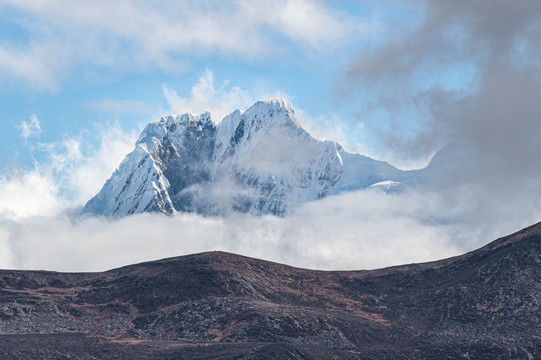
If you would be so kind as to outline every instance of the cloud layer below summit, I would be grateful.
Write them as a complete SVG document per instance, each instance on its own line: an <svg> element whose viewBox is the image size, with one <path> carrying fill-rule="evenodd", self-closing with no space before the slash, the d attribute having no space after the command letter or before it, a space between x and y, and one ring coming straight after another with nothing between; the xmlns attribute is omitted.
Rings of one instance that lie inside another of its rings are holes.
<svg viewBox="0 0 541 360"><path fill-rule="evenodd" d="M231 215L223 217L204 217L188 214L171 217L155 214L140 214L114 221L101 218L72 219L67 215L29 217L18 219L0 218L0 268L43 269L65 271L98 271L138 262L205 251L222 250L307 268L324 269L367 269L407 263L435 260L463 253L532 223L541 216L541 212L531 213L527 202L524 207L511 207L488 214L477 214L476 204L471 206L464 202L471 194L456 194L452 203L431 194L410 193L392 197L379 191L361 191L329 198L305 205L285 218L269 216Z"/></svg>

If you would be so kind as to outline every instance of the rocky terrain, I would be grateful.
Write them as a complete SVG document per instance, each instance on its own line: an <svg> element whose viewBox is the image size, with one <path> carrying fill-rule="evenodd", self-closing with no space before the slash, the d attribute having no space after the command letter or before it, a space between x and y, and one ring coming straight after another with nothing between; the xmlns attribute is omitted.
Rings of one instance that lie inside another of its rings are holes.
<svg viewBox="0 0 541 360"><path fill-rule="evenodd" d="M412 178L416 171L402 171L387 163L361 155L348 153L336 142L315 140L297 121L293 107L286 101L279 98L257 102L244 112L237 110L216 124L208 112L200 115L188 114L164 117L151 123L145 128L136 144L134 151L128 155L97 195L88 202L83 210L85 214L120 217L143 212L160 212L166 214L174 214L178 212L196 212L204 215L237 212L283 215L300 204L342 192L381 186L387 188Z"/></svg>
<svg viewBox="0 0 541 360"><path fill-rule="evenodd" d="M371 271L321 271L307 270L222 252L210 252L133 265L101 273L65 273L5 270L0 272L0 359L40 358L45 359L165 359L169 358L224 359L429 359L532 359L541 358L541 223L461 256L430 263L406 265Z"/></svg>

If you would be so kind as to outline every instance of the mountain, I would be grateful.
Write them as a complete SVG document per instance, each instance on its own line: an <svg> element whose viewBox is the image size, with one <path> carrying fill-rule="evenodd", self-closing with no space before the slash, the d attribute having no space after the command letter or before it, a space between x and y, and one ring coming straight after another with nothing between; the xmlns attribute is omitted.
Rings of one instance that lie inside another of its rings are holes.
<svg viewBox="0 0 541 360"><path fill-rule="evenodd" d="M39 271L0 271L0 357L4 359L35 358L47 359L66 358L90 359L103 358L155 359L172 358L203 359L423 359L528 359L541 358L541 222L467 254L435 262L400 266L370 271L321 271L307 270L222 252L210 252L133 265L101 273L62 273Z"/></svg>
<svg viewBox="0 0 541 360"><path fill-rule="evenodd" d="M87 203L82 212L89 214L120 217L140 212L160 212L166 214L181 212L195 212L207 215L224 213L232 211L282 215L299 204L342 192L367 188L382 183L384 188L410 178L414 172L402 171L387 163L357 154L348 153L337 143L329 141L318 141L302 128L296 120L293 107L285 100L273 99L257 102L244 112L237 110L223 119L219 124L213 122L209 113L198 115L188 114L164 117L151 123L145 128L137 142L134 151L128 155L98 194Z"/></svg>

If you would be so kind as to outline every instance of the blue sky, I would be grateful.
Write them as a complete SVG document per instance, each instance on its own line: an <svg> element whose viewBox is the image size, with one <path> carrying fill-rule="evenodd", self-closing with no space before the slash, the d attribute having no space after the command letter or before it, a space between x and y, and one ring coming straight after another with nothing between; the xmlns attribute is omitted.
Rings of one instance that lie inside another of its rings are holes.
<svg viewBox="0 0 541 360"><path fill-rule="evenodd" d="M318 213L311 205L299 212L336 230L367 234L364 242L343 243L352 255L377 253L363 258L370 267L430 259L465 250L541 218L541 200L536 194L540 185L541 83L541 21L541 3L529 0L457 1L408 0L358 1L293 0L279 1L144 1L106 0L86 1L32 0L17 2L0 0L0 248L7 247L4 264L19 267L55 265L29 251L50 227L60 228L53 250L84 263L84 257L66 239L77 237L85 238L97 224L74 225L64 218L95 194L133 146L140 131L149 122L165 114L210 111L216 121L237 108L244 109L260 98L284 97L294 105L300 122L317 138L339 141L349 151L359 152L407 168L424 167L436 151L458 139L475 143L469 164L461 164L449 176L450 186L435 194L377 199L361 194L339 200L351 205L347 214ZM285 252L276 253L271 259L299 265L328 267L345 252L334 253L317 231L300 215L293 220L251 219L254 228L247 229L239 219L235 228L197 218L175 220L173 230L211 237L203 228L216 228L232 252L255 248L241 239L253 238L263 226L267 241L285 244L291 239L286 234L293 221L304 226L321 248L309 263L300 263ZM116 225L102 223L106 246L130 226L121 222ZM421 234L407 249L395 239L407 232ZM126 262L146 259L144 239L140 238L141 251L121 258ZM118 250L103 266L113 266L123 247L118 244ZM65 269L78 269L76 260L65 263ZM180 252L208 249L186 245ZM156 256L168 255L169 243ZM60 257L49 254L51 261L60 261ZM377 220L371 213L380 206ZM355 264L352 256L344 264Z"/></svg>

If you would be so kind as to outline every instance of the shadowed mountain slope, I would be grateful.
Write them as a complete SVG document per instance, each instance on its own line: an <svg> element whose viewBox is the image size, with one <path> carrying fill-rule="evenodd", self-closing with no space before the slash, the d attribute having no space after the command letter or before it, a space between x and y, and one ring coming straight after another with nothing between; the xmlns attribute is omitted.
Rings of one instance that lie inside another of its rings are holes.
<svg viewBox="0 0 541 360"><path fill-rule="evenodd" d="M108 354L122 354L119 358L257 358L295 359L308 358L380 359L389 358L541 358L541 224L537 224L464 255L430 263L406 265L370 271L312 271L222 252L210 252L133 265L101 273L61 273L37 271L0 271L0 358L57 358L59 353L82 358L102 358Z"/></svg>

